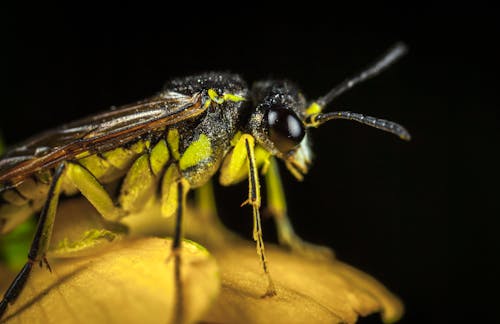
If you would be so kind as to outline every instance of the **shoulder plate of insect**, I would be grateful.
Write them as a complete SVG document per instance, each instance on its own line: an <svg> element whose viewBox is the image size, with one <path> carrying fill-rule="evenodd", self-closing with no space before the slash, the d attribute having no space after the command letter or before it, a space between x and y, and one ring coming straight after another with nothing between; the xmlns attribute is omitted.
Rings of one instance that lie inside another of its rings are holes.
<svg viewBox="0 0 500 324"><path fill-rule="evenodd" d="M188 191L205 186L218 170L221 185L229 185L248 180L248 199L243 203L252 206L254 225L253 237L267 282L267 289L263 295L270 297L276 294L265 253L260 220L261 195L260 190L260 174L264 174L267 190L269 207L276 222L280 243L293 249L307 251L306 244L295 234L287 216L286 203L276 161L281 160L294 177L301 180L311 167L312 155L309 138L311 130L331 120L348 119L392 133L406 141L411 137L405 128L394 122L346 111L327 112L323 111L332 100L357 84L381 72L405 54L406 46L398 43L365 70L346 80L319 99L309 102L296 86L288 81L268 80L257 82L249 89L240 76L234 74L211 72L172 80L156 95L145 100L88 117L39 134L8 150L0 160L0 234L8 233L34 213L41 212L26 263L0 300L0 318L22 291L35 264L50 268L46 255L50 241L60 193L82 194L106 221L117 222L129 213L139 211L152 196L159 200L162 216L175 216L175 226L172 252L174 256L181 248L183 215ZM116 196L106 191L106 185L114 182L121 184Z"/></svg>

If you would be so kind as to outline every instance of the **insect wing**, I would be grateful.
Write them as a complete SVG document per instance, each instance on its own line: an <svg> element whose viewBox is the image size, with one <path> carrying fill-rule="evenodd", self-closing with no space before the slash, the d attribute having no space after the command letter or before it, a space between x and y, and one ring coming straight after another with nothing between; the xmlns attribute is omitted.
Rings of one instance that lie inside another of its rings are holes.
<svg viewBox="0 0 500 324"><path fill-rule="evenodd" d="M73 158L84 152L103 152L126 144L145 134L161 129L198 116L207 109L201 102L202 94L198 92L192 96L187 96L174 92L164 92L156 96L143 101L82 119L45 132L29 139L6 152L0 160L0 191L7 186L16 184L35 172L56 166L59 162Z"/></svg>

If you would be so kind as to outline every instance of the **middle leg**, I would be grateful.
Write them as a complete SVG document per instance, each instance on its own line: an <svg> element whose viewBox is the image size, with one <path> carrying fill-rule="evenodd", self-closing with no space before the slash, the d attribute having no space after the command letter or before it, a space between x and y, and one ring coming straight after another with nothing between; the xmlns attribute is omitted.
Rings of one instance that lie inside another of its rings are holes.
<svg viewBox="0 0 500 324"><path fill-rule="evenodd" d="M286 200L282 183L279 172L278 165L275 158L271 158L270 161L269 167L265 176L268 210L272 215L277 228L278 240L280 244L287 247L293 251L313 258L330 258L334 256L334 252L330 248L309 243L301 239L295 232L288 216L287 209Z"/></svg>

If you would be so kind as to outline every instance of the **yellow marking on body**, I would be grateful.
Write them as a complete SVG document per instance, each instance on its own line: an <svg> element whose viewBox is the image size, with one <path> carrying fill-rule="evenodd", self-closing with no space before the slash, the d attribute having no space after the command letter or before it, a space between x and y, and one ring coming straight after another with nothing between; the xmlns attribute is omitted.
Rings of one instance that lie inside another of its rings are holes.
<svg viewBox="0 0 500 324"><path fill-rule="evenodd" d="M129 168L131 163L132 158L138 153L121 147L116 148L116 149L102 153L103 156L111 165L120 170L124 170Z"/></svg>
<svg viewBox="0 0 500 324"><path fill-rule="evenodd" d="M177 197L177 189L176 187L177 181L180 177L180 174L178 168L175 164L171 164L168 168L163 177L162 190L161 213L163 217L170 217L176 212L178 202Z"/></svg>
<svg viewBox="0 0 500 324"><path fill-rule="evenodd" d="M161 210L161 215L166 218L173 216L176 212L178 208L178 192L177 183L182 182L184 190L183 195L183 203L185 202L187 193L190 187L188 181L181 176L179 168L176 164L171 164L168 168L163 177L162 189Z"/></svg>
<svg viewBox="0 0 500 324"><path fill-rule="evenodd" d="M191 143L182 156L180 160L179 165L181 170L185 170L188 168L196 165L202 161L208 159L212 153L212 149L210 141L205 134L201 134L197 140Z"/></svg>
<svg viewBox="0 0 500 324"><path fill-rule="evenodd" d="M204 105L204 109L206 109L211 105L212 101L212 100L209 99L205 101Z"/></svg>
<svg viewBox="0 0 500 324"><path fill-rule="evenodd" d="M306 114L309 115L317 114L321 112L323 108L322 106L315 102L313 102L306 110Z"/></svg>
<svg viewBox="0 0 500 324"><path fill-rule="evenodd" d="M129 150L138 154L143 153L150 145L150 141L148 140L144 141L142 140L135 143L129 147Z"/></svg>
<svg viewBox="0 0 500 324"><path fill-rule="evenodd" d="M98 179L102 178L103 175L107 173L112 166L109 162L94 154L94 155L89 156L79 160L78 162L82 165L91 173Z"/></svg>
<svg viewBox="0 0 500 324"><path fill-rule="evenodd" d="M149 154L143 154L135 161L129 170L123 182L119 199L120 204L123 210L132 212L141 210L151 196L154 195L155 179L151 171L149 164Z"/></svg>
<svg viewBox="0 0 500 324"><path fill-rule="evenodd" d="M165 140L161 139L152 149L149 157L150 161L151 168L153 172L156 176L161 172L166 164L170 158L170 154Z"/></svg>
<svg viewBox="0 0 500 324"><path fill-rule="evenodd" d="M75 158L77 159L81 159L86 157L90 155L90 152L89 151L86 151L82 152L76 155Z"/></svg>
<svg viewBox="0 0 500 324"><path fill-rule="evenodd" d="M240 131L238 131L231 140L230 142L232 147L236 146L239 140L242 135L242 132Z"/></svg>
<svg viewBox="0 0 500 324"><path fill-rule="evenodd" d="M208 89L208 94L211 100L219 104L222 104L224 102L224 98L219 96L215 90L213 89Z"/></svg>
<svg viewBox="0 0 500 324"><path fill-rule="evenodd" d="M246 98L235 94L230 93L226 93L221 96L213 89L208 89L207 93L210 99L207 100L204 105L205 108L208 108L211 103L214 102L218 104L222 104L226 101L237 102L246 100Z"/></svg>
<svg viewBox="0 0 500 324"><path fill-rule="evenodd" d="M219 180L220 184L226 186L234 184L244 179L248 174L247 166L245 164L247 156L246 148L242 139L251 135L238 133L235 136L231 142L236 141L236 144L231 152L227 154L225 158L222 166L220 170L220 175Z"/></svg>
<svg viewBox="0 0 500 324"><path fill-rule="evenodd" d="M245 101L246 99L244 97L229 93L225 94L223 96L224 101L230 101L234 102Z"/></svg>
<svg viewBox="0 0 500 324"><path fill-rule="evenodd" d="M175 158L173 159L179 160L180 156L179 149L179 133L177 129L170 129L167 136L167 141L173 157Z"/></svg>

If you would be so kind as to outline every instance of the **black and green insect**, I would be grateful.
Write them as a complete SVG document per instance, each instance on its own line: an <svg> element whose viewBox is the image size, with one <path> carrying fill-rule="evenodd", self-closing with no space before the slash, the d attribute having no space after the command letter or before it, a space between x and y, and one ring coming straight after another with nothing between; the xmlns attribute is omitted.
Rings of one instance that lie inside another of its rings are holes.
<svg viewBox="0 0 500 324"><path fill-rule="evenodd" d="M183 215L187 193L192 189L203 188L219 170L219 182L226 186L248 179L249 187L247 203L253 207L254 238L267 281L267 289L264 296L274 296L276 292L265 256L260 217L261 200L259 174L265 174L269 208L273 211L280 243L295 249L303 249L306 244L295 233L288 219L284 194L275 159L282 160L289 171L299 180L307 173L311 163L310 130L330 120L339 119L353 120L394 134L407 141L411 137L405 128L394 122L345 111L324 113L323 109L335 98L357 84L377 74L392 64L406 52L405 45L397 44L361 73L347 79L318 100L308 101L292 82L279 80L257 81L250 90L240 76L233 74L212 72L171 80L157 95L139 102L85 118L45 132L31 138L6 152L0 160L0 235L9 232L37 211L41 211L26 263L0 300L0 318L22 291L35 264L51 269L46 258L60 194L82 194L108 222L119 222L126 215L140 210L149 199L158 199L163 217L175 216L173 252L178 252L181 247ZM115 182L121 183L117 195L107 192L105 185ZM204 200L213 200L212 194L205 194Z"/></svg>

